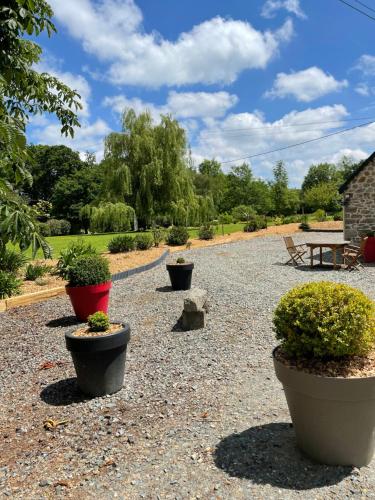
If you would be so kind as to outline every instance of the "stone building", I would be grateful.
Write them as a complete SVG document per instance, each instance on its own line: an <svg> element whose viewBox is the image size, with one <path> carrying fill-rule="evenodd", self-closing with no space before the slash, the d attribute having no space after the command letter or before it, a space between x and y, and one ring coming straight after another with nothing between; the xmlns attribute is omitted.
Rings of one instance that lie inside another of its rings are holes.
<svg viewBox="0 0 375 500"><path fill-rule="evenodd" d="M344 238L358 244L362 235L369 231L375 231L375 151L369 158L362 162L354 172L340 188L339 190L343 195L344 217Z"/></svg>

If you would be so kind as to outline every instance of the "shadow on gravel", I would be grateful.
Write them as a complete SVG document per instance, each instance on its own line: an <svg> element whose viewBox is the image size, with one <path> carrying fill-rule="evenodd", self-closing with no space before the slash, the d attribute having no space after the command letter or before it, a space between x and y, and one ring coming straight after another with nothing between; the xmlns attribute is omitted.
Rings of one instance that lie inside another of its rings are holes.
<svg viewBox="0 0 375 500"><path fill-rule="evenodd" d="M256 484L268 484L274 487L295 490L305 490L337 484L351 473L352 467L337 467L321 465L314 463L302 455L296 447L294 433L291 424L283 423L272 423L267 425L253 427L239 434L233 434L220 441L216 448L214 457L216 466L226 472L231 476L250 480Z"/></svg>
<svg viewBox="0 0 375 500"><path fill-rule="evenodd" d="M53 328L61 327L65 327L77 325L79 322L75 316L65 316L51 320L46 323L46 326Z"/></svg>
<svg viewBox="0 0 375 500"><path fill-rule="evenodd" d="M46 403L50 405L57 406L67 406L73 403L83 402L87 399L79 389L76 382L76 378L67 378L69 379L64 379L49 385L42 390L40 394L41 399Z"/></svg>
<svg viewBox="0 0 375 500"><path fill-rule="evenodd" d="M167 293L168 292L172 292L174 291L172 287L170 286L164 286L156 288L156 291L159 292Z"/></svg>

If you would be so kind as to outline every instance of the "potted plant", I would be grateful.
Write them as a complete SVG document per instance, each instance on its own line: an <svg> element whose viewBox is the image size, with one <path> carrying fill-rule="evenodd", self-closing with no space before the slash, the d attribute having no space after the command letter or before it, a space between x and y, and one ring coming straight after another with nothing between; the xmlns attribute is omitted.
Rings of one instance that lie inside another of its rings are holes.
<svg viewBox="0 0 375 500"><path fill-rule="evenodd" d="M301 285L293 289L282 298L276 309L273 320L276 334L281 343L273 352L273 360L277 377L282 383L296 434L297 443L301 450L318 462L330 465L348 465L360 467L369 463L374 453L375 441L375 372L374 368L375 352L375 304L360 291L347 285L328 282L318 282Z"/></svg>
<svg viewBox="0 0 375 500"><path fill-rule="evenodd" d="M89 315L99 311L107 313L110 289L112 285L108 261L103 257L99 255L83 255L76 258L68 269L67 273L68 283L66 287L66 291L70 298L75 313L78 320L82 321L86 321Z"/></svg>
<svg viewBox="0 0 375 500"><path fill-rule="evenodd" d="M185 262L185 259L180 257L175 262L171 263L167 263L166 268L169 274L170 279L173 290L189 290L191 287L192 273L194 266L194 264L190 262Z"/></svg>
<svg viewBox="0 0 375 500"><path fill-rule="evenodd" d="M373 262L375 262L375 231L370 231L366 233L366 239L364 249L364 261L368 263Z"/></svg>
<svg viewBox="0 0 375 500"><path fill-rule="evenodd" d="M120 323L110 323L107 315L102 312L97 312L88 317L88 324L65 334L66 345L71 354L77 376L77 383L82 392L90 396L96 397L114 393L120 390L123 385L127 345L130 339L130 328L128 324Z"/></svg>

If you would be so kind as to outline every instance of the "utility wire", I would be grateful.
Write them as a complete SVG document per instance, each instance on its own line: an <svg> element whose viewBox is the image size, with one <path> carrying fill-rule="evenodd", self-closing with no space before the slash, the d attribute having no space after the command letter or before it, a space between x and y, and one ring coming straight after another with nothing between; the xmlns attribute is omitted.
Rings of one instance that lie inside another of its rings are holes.
<svg viewBox="0 0 375 500"><path fill-rule="evenodd" d="M369 10L373 12L375 12L375 9L367 5L359 0L353 0L355 1L362 6Z"/></svg>
<svg viewBox="0 0 375 500"><path fill-rule="evenodd" d="M340 2L344 4L358 12L367 17L375 21L375 17L372 16L360 9L352 5L344 0L337 0Z"/></svg>
<svg viewBox="0 0 375 500"><path fill-rule="evenodd" d="M262 156L292 148L317 141L330 137L344 133L352 130L370 125L374 123L374 121L372 121L339 131L317 138L312 139L297 143L273 150L268 151L247 156L235 159L223 161L219 162L222 164L230 163L247 159L251 159L257 157Z"/></svg>

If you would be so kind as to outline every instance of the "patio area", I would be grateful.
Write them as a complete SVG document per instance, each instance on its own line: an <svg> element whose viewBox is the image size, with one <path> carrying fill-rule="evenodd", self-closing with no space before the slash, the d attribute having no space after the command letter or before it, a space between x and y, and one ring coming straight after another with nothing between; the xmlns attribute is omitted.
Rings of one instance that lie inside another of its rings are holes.
<svg viewBox="0 0 375 500"><path fill-rule="evenodd" d="M178 321L186 292L172 292L164 265L113 285L110 318L130 323L132 336L127 357L125 387L115 395L89 400L84 400L75 385L74 370L65 347L64 333L75 326L70 304L66 296L1 314L0 349L2 353L0 423L2 439L0 459L0 491L12 498L48 498L56 495L66 498L183 499L238 499L375 497L375 463L361 469L317 465L301 455L295 446L293 430L283 392L273 370L271 352L277 342L272 331L272 313L280 297L296 284L312 281L330 280L355 286L375 300L375 265L367 265L360 271L311 268L307 254L305 266L285 266L288 256L281 236L270 236L181 253L195 263L193 285L208 290L210 308L206 329L189 332L180 331ZM324 240L342 241L342 234L301 233L293 236L296 244ZM48 418L67 422L50 431L44 429L43 423Z"/></svg>

